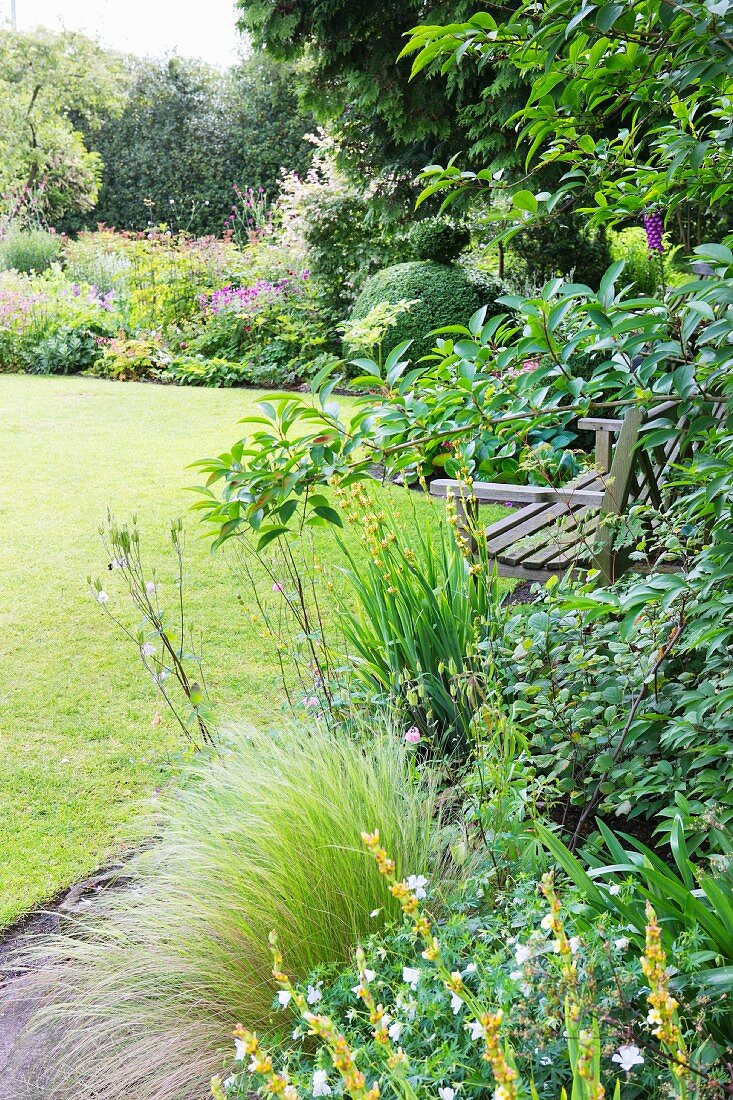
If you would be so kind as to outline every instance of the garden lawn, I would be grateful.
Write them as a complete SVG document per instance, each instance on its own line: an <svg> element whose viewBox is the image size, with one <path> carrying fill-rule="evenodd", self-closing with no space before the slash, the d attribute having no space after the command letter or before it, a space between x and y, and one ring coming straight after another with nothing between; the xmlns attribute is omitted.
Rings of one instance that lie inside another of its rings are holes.
<svg viewBox="0 0 733 1100"><path fill-rule="evenodd" d="M155 725L156 696L134 650L90 595L86 577L101 577L110 595L109 608L134 624L117 575L109 573L99 534L109 508L118 521L137 515L145 557L157 566L163 599L173 595L173 560L168 548L169 520L186 513L194 498L186 489L198 481L188 464L226 449L238 437L237 421L256 405L255 391L177 388L89 379L0 375L0 670L0 928L101 865L119 849L144 800L171 777L182 745L171 718ZM224 718L271 724L282 706L272 643L252 616L256 610L252 592L237 590L226 549L212 555L195 513L186 520L188 618L204 637L204 668L212 697ZM318 532L324 566L334 565L338 555L331 531ZM443 507L419 498L418 510Z"/></svg>

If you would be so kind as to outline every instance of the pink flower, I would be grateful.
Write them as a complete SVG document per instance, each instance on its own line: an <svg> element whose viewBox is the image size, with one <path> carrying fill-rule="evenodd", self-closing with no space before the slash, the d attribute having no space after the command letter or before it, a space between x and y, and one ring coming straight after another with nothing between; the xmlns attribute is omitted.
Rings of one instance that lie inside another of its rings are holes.
<svg viewBox="0 0 733 1100"><path fill-rule="evenodd" d="M319 705L319 701L317 697L313 696L310 696L303 699L303 704L306 708L311 709L317 708Z"/></svg>
<svg viewBox="0 0 733 1100"><path fill-rule="evenodd" d="M421 740L421 735L418 727L414 726L407 730L404 736L405 741L410 744L418 744Z"/></svg>
<svg viewBox="0 0 733 1100"><path fill-rule="evenodd" d="M272 593L284 593L284 587L282 583L277 581L272 584Z"/></svg>

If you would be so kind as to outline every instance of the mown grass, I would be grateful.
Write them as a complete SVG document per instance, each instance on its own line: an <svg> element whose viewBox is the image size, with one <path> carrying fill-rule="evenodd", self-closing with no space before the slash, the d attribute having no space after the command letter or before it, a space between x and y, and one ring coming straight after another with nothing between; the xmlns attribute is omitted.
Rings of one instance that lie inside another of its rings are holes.
<svg viewBox="0 0 733 1100"><path fill-rule="evenodd" d="M193 499L186 489L198 480L189 463L221 451L237 438L237 421L255 406L258 396L254 391L197 390L74 378L46 378L0 375L0 671L0 928L99 866L114 853L143 800L169 779L181 744L171 720L153 725L157 700L133 650L90 597L86 577L105 575L112 598L124 603L106 563L98 531L109 508L119 521L136 515L149 561L155 562L164 584L174 576L167 538L170 519L186 513ZM256 610L253 593L236 589L226 553L211 554L197 518L188 515L188 608L190 620L203 633L205 667L212 697L230 718L271 725L281 707L274 646L252 614ZM324 569L335 566L339 552L329 531L317 538ZM402 500L396 506L425 513L441 505Z"/></svg>

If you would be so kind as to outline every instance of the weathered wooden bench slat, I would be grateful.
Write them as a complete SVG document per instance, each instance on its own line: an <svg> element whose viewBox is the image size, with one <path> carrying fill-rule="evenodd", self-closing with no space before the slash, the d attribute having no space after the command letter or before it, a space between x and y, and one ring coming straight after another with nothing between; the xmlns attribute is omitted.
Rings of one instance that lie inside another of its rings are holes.
<svg viewBox="0 0 733 1100"><path fill-rule="evenodd" d="M622 516L632 502L651 503L657 508L664 507L665 489L676 465L689 454L686 417L676 415L680 402L668 399L649 412L632 406L621 420L612 418L581 418L577 427L596 432L596 467L562 488L528 486L522 487L477 481L471 490L475 504L491 501L527 502L526 506L488 527L485 532L488 561L496 566L500 575L530 580L546 580L550 575L573 569L599 568L608 580L618 576L629 564L625 557L613 550L614 526L603 522L605 516ZM664 420L675 431L669 439L648 451L638 446L643 428L653 429ZM465 487L448 479L440 479L431 485L431 494L444 497L451 490L459 499L465 495ZM713 422L721 418L724 406L719 402L710 410ZM658 567L670 571L675 565L666 563ZM611 435L618 436L612 455ZM471 504L464 500L459 506L465 510Z"/></svg>

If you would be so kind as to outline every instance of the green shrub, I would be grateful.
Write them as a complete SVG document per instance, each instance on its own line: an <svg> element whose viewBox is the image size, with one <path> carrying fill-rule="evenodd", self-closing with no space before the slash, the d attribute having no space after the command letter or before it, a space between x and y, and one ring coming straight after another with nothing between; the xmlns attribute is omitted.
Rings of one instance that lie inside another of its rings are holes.
<svg viewBox="0 0 733 1100"><path fill-rule="evenodd" d="M95 233L83 233L75 240L67 241L64 248L65 271L68 277L79 283L87 283L103 293L119 289L124 285L125 277L130 270L130 264L125 255L125 239L109 231L100 231Z"/></svg>
<svg viewBox="0 0 733 1100"><path fill-rule="evenodd" d="M89 367L89 372L95 376L125 381L137 381L149 379L157 380L170 362L170 354L158 338L152 337L135 338L117 337L108 341L103 348L103 354Z"/></svg>
<svg viewBox="0 0 733 1100"><path fill-rule="evenodd" d="M458 258L459 254L470 244L470 232L467 227L458 225L442 219L431 219L415 223L409 233L409 240L417 259L447 264Z"/></svg>
<svg viewBox="0 0 733 1100"><path fill-rule="evenodd" d="M52 264L60 259L63 245L62 239L53 233L40 229L23 229L11 227L4 237L0 238L0 268L13 269L22 273L40 273L50 268Z"/></svg>
<svg viewBox="0 0 733 1100"><path fill-rule="evenodd" d="M435 344L429 333L439 327L466 322L483 304L493 305L494 298L501 292L498 285L469 276L460 266L441 264L430 261L415 261L395 265L379 272L368 280L352 311L351 320L361 320L376 306L383 302L396 303L406 300L414 302L409 311L401 316L387 331L382 350L385 355L404 340L413 340L409 353L413 361L429 353Z"/></svg>
<svg viewBox="0 0 733 1100"><path fill-rule="evenodd" d="M236 1021L269 1028L275 995L268 944L269 931L276 930L299 981L320 965L345 965L356 943L400 911L359 838L363 827L379 826L402 874L428 873L435 882L441 876L440 835L432 820L433 790L415 785L409 760L397 741L374 734L366 748L322 728L302 725L278 734L242 733L233 740L230 751L189 770L184 788L168 798L162 840L135 860L132 888L111 896L99 914L79 920L71 932L39 945L39 954L51 960L34 978L35 991L47 1004L35 1022L45 1030L54 1019L63 1023L39 1049L39 1058L55 1070L61 1094L149 1100L197 1100L206 1095L209 1076L220 1068Z"/></svg>
<svg viewBox="0 0 733 1100"><path fill-rule="evenodd" d="M92 368L103 353L102 346L102 334L88 329L62 328L45 338L29 353L27 371L36 374L61 374L66 375L84 372Z"/></svg>

